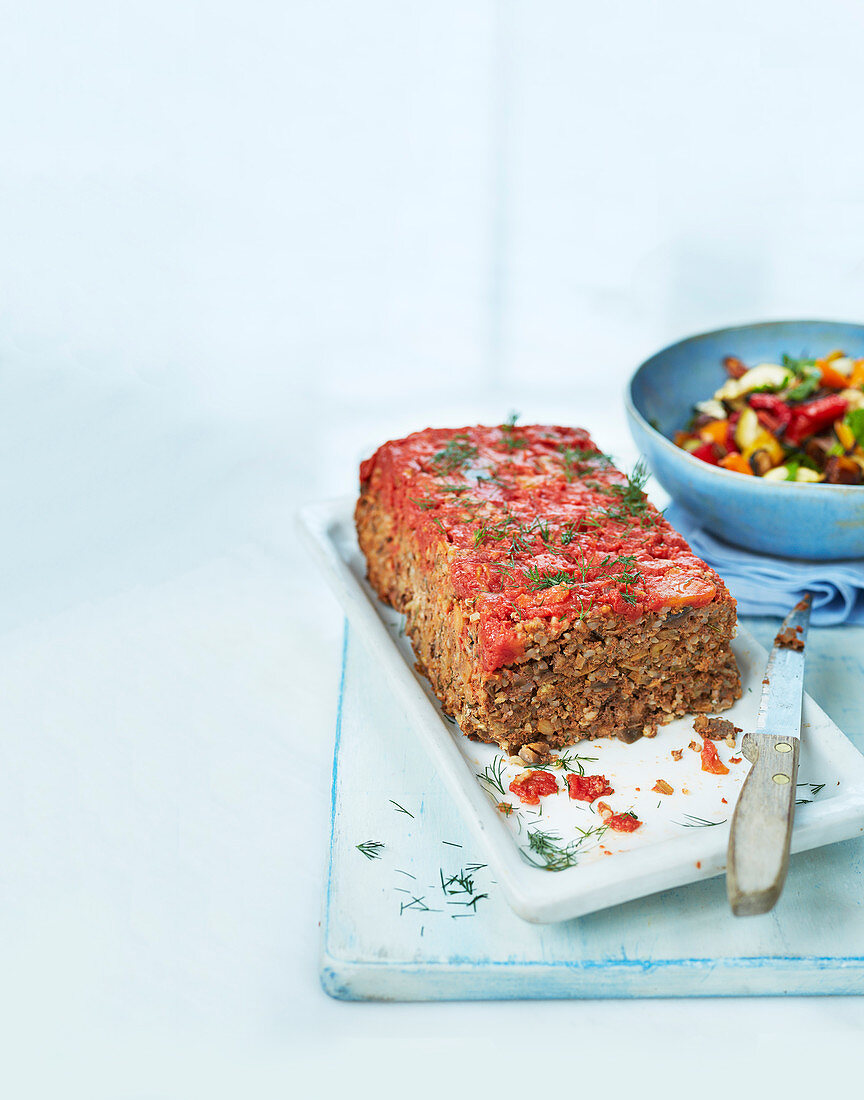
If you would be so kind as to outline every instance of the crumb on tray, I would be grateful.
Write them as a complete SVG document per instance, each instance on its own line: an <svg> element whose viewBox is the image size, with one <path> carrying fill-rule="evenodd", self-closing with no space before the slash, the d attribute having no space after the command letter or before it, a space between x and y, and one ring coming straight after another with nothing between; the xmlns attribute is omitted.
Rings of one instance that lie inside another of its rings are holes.
<svg viewBox="0 0 864 1100"><path fill-rule="evenodd" d="M695 717L693 725L694 731L704 738L708 738L712 740L727 740L731 737L734 745L734 736L743 731L729 720L717 717L710 718L703 714L699 714Z"/></svg>

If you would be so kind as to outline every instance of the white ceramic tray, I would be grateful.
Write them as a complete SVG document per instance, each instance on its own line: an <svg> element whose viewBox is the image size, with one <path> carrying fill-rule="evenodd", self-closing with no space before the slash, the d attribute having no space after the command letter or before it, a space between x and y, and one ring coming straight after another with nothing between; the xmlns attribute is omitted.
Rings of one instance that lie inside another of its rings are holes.
<svg viewBox="0 0 864 1100"><path fill-rule="evenodd" d="M605 775L616 792L606 800L615 812L632 810L644 824L633 834L605 831L594 807L568 799L562 773L557 772L562 792L542 799L539 808L524 807L508 790L509 782L522 769L508 764L499 749L467 740L443 714L425 679L416 672L410 645L402 633L402 617L380 602L365 580L365 565L356 543L352 518L353 500L338 500L309 506L300 513L301 530L355 627L374 656L380 672L409 715L413 729L482 849L510 905L523 919L539 922L560 921L724 872L729 819L748 765L730 763L728 776L703 773L699 755L687 746L696 740L689 717L662 727L657 737L626 745L617 741L583 741L567 752L574 768ZM864 758L811 698L804 695L799 800L791 851L799 852L864 833ZM733 646L742 676L743 697L725 716L746 731L754 725L767 653L741 629ZM549 854L564 849L576 863L559 872L544 869ZM676 793L667 797L651 790L659 778L668 781ZM720 743L722 760L742 755ZM497 807L503 801L515 808L506 817ZM672 749L684 749L681 761L672 759Z"/></svg>

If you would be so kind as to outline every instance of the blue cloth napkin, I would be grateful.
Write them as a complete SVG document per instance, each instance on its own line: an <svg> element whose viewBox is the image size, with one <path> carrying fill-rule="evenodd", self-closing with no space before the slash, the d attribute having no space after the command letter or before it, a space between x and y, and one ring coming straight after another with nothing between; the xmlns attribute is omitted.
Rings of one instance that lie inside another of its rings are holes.
<svg viewBox="0 0 864 1100"><path fill-rule="evenodd" d="M702 528L699 518L675 503L664 512L669 522L689 543L696 554L717 570L738 602L738 614L785 616L796 601L809 591L813 597L811 619L813 625L826 626L844 623L864 623L864 560L833 562L788 559L760 554L736 547L721 540Z"/></svg>

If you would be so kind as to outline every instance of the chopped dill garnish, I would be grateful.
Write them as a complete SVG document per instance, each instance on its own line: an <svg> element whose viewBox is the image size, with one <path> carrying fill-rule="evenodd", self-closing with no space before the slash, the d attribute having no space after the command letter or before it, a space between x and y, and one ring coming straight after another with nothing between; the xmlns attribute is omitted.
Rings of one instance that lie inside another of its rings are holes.
<svg viewBox="0 0 864 1100"><path fill-rule="evenodd" d="M510 544L509 553L513 559L520 552L528 553L533 549L536 533L543 539L542 524L536 519L527 525L522 522L508 510L496 524L483 524L474 532L474 546L478 547L488 541L500 542L509 540Z"/></svg>
<svg viewBox="0 0 864 1100"><path fill-rule="evenodd" d="M388 800L391 804L397 811L410 817L413 819L414 815L393 799Z"/></svg>
<svg viewBox="0 0 864 1100"><path fill-rule="evenodd" d="M464 493L468 491L469 486L451 485L439 486L441 492L446 492L458 494Z"/></svg>
<svg viewBox="0 0 864 1100"><path fill-rule="evenodd" d="M486 893L481 894L475 894L465 901L451 900L446 901L448 905L458 905L472 908L476 913L476 906L479 901L484 899L488 899L489 895Z"/></svg>
<svg viewBox="0 0 864 1100"><path fill-rule="evenodd" d="M477 447L470 443L467 436L463 434L459 434L452 437L443 449L435 454L431 460L437 476L447 473L451 473L460 469L471 460L477 457L478 453Z"/></svg>
<svg viewBox="0 0 864 1100"><path fill-rule="evenodd" d="M408 500L413 503L419 508L424 511L429 510L435 507L436 503L435 501L428 498L424 499L419 499L408 496Z"/></svg>
<svg viewBox="0 0 864 1100"><path fill-rule="evenodd" d="M474 894L474 880L470 873L463 869L461 869L456 873L445 880L444 876L443 869L439 868L439 872L442 890L447 895L460 894L465 893L470 894Z"/></svg>
<svg viewBox="0 0 864 1100"><path fill-rule="evenodd" d="M577 534L577 529L575 524L571 523L562 528L560 536L560 541L562 546L567 546L573 541Z"/></svg>
<svg viewBox="0 0 864 1100"><path fill-rule="evenodd" d="M495 485L500 488L507 488L507 483L500 478L497 473L481 474L477 474L475 480L479 483L485 483L487 482Z"/></svg>
<svg viewBox="0 0 864 1100"><path fill-rule="evenodd" d="M443 910L430 908L425 902L425 895L420 897L413 897L409 903L400 903L400 916L407 910L413 909L423 912L440 912Z"/></svg>
<svg viewBox="0 0 864 1100"><path fill-rule="evenodd" d="M381 852L385 846L383 842L374 841L370 840L362 843L355 846L357 850L369 860L381 859Z"/></svg>

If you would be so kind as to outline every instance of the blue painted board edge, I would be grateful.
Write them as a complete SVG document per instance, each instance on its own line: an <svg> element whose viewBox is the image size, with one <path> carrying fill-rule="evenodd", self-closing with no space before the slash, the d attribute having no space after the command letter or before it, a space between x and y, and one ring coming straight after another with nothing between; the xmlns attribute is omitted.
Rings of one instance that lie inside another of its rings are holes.
<svg viewBox="0 0 864 1100"><path fill-rule="evenodd" d="M331 830L319 973L322 990L334 999L346 1001L395 1001L632 998L805 995L864 995L864 956L739 956L716 960L709 957L664 960L508 961L461 959L457 962L416 964L405 961L394 968L393 962L339 957L328 950L334 869L335 817L350 624L344 619L331 789Z"/></svg>

